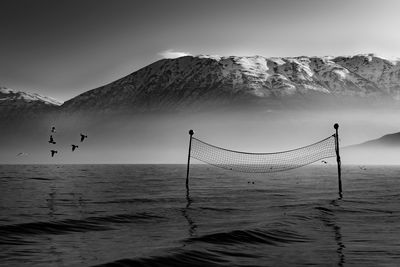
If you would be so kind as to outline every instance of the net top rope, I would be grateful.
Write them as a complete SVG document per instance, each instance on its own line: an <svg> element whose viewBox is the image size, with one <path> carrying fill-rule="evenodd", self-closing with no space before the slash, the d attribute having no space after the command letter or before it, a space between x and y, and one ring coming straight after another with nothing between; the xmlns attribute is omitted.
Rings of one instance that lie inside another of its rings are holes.
<svg viewBox="0 0 400 267"><path fill-rule="evenodd" d="M227 149L213 145L198 139L192 136L194 132L192 130L191 134L191 148L190 157L220 168L239 172L252 173L268 173L284 171L301 167L315 162L319 160L336 156L335 145L335 134L313 144L309 145L303 147L285 151L269 153L256 153L244 152Z"/></svg>

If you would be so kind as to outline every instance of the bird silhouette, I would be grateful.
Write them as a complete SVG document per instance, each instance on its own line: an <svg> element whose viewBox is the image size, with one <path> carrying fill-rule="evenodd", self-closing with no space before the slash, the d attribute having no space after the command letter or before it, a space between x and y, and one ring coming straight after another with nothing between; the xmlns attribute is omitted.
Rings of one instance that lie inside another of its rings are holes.
<svg viewBox="0 0 400 267"><path fill-rule="evenodd" d="M50 140L48 142L52 144L56 144L56 142L54 140L52 135L50 135Z"/></svg>
<svg viewBox="0 0 400 267"><path fill-rule="evenodd" d="M54 157L55 154L59 152L55 150L51 150L50 153L51 151L51 157Z"/></svg>
<svg viewBox="0 0 400 267"><path fill-rule="evenodd" d="M85 138L89 137L88 136L81 133L80 135L81 137L80 141L83 142Z"/></svg>
<svg viewBox="0 0 400 267"><path fill-rule="evenodd" d="M323 160L321 162L325 164L327 164L327 161Z"/></svg>
<svg viewBox="0 0 400 267"><path fill-rule="evenodd" d="M362 170L366 170L368 169L364 166L360 166L358 167Z"/></svg>
<svg viewBox="0 0 400 267"><path fill-rule="evenodd" d="M29 153L21 152L16 155L17 156L19 157L20 156L27 156L28 154Z"/></svg>
<svg viewBox="0 0 400 267"><path fill-rule="evenodd" d="M72 151L76 151L74 150L79 147L78 145L71 144L72 147Z"/></svg>
<svg viewBox="0 0 400 267"><path fill-rule="evenodd" d="M53 126L52 125L51 132L53 133L57 132L56 131L55 127Z"/></svg>

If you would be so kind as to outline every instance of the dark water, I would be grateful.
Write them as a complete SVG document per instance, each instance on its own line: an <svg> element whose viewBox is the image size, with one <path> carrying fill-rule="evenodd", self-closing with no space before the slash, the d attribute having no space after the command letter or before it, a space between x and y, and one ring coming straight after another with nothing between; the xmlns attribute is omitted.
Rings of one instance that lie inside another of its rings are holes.
<svg viewBox="0 0 400 267"><path fill-rule="evenodd" d="M400 167L369 167L365 170L355 167L343 166L343 198L338 200L336 170L334 166L316 166L273 175L253 176L221 171L209 166L192 166L190 199L185 196L185 165L41 165L13 166L0 166L0 266L7 266L266 266L400 266Z"/></svg>

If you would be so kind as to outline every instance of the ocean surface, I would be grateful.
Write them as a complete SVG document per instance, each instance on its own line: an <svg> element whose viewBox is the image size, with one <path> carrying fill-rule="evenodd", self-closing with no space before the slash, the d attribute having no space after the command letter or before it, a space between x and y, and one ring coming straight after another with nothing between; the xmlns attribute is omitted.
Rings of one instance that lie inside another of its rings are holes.
<svg viewBox="0 0 400 267"><path fill-rule="evenodd" d="M400 266L400 167L378 166L343 166L342 174L343 186L343 198L338 197L336 166L327 164L302 168L276 174L252 175L223 171L209 165L192 165L189 196L185 187L186 165L0 165L0 266L311 266Z"/></svg>

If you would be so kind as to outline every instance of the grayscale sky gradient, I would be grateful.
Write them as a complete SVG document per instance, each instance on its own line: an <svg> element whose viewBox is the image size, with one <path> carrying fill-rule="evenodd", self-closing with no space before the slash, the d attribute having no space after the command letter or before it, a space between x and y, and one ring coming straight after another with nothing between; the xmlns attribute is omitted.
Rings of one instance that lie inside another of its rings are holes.
<svg viewBox="0 0 400 267"><path fill-rule="evenodd" d="M65 1L43 0L2 0L0 4L0 85L19 90L35 92L64 101L83 92L111 82L143 67L163 57L176 56L184 53L195 54L285 56L314 55L349 55L363 53L374 53L387 57L400 57L400 15L400 1L378 0L347 0L333 1L313 0L245 1L207 0L197 1L155 0L135 1L71 0Z"/></svg>

